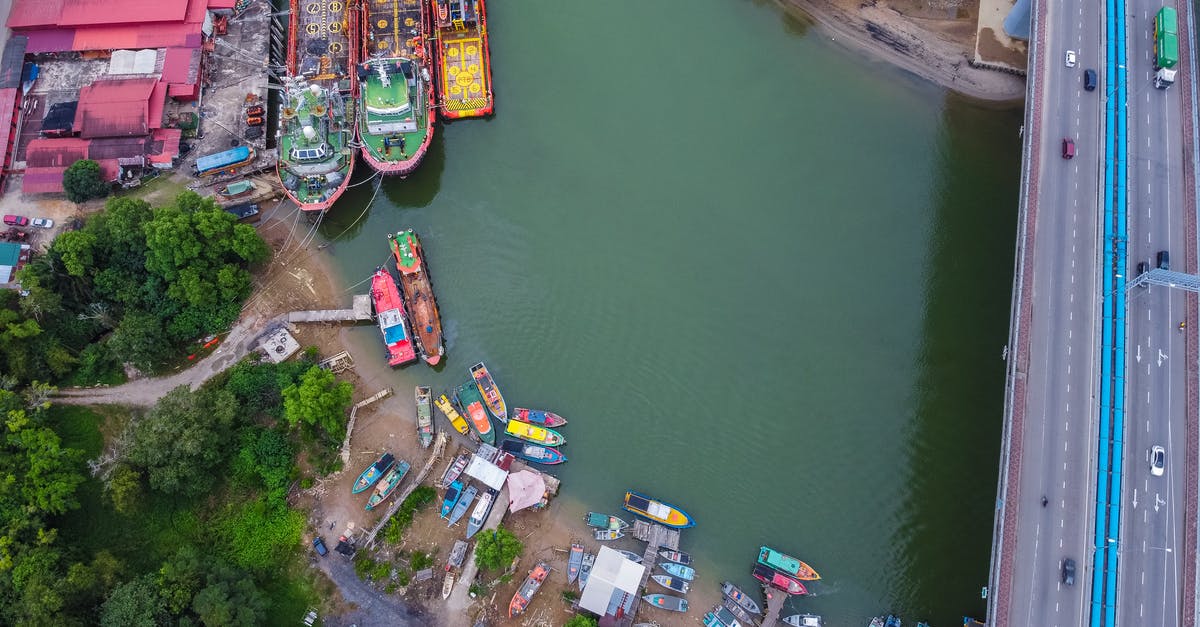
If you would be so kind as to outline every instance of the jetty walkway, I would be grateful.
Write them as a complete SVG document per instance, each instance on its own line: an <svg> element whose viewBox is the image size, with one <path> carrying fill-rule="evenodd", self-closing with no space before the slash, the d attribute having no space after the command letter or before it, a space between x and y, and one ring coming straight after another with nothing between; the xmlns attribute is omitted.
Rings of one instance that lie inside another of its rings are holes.
<svg viewBox="0 0 1200 627"><path fill-rule="evenodd" d="M354 295L351 309L293 311L287 314L287 321L291 323L316 322L338 322L365 321L373 319L371 301L369 295Z"/></svg>
<svg viewBox="0 0 1200 627"><path fill-rule="evenodd" d="M766 613L763 619L760 623L760 627L774 627L778 621L780 615L789 595L782 591L767 586L763 586L763 593L766 600Z"/></svg>
<svg viewBox="0 0 1200 627"><path fill-rule="evenodd" d="M669 528L664 526L639 519L634 521L633 532L633 538L648 543L643 555L642 563L645 567L639 586L639 590L645 590L657 562L659 549L664 548L672 550L678 550L680 534L680 530ZM623 624L632 624L632 617L636 616L641 602L641 595L635 597Z"/></svg>

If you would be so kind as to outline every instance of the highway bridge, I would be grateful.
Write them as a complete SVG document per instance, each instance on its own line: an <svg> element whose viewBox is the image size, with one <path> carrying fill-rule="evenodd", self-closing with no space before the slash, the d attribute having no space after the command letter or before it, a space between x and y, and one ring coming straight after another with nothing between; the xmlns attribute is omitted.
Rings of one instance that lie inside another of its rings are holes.
<svg viewBox="0 0 1200 627"><path fill-rule="evenodd" d="M989 626L1196 626L1200 571L1197 567L1198 410L1197 225L1197 108L1195 15L1191 3L1167 4L1179 11L1178 81L1168 89L1155 88L1155 18L1163 0L1098 3L1081 0L1033 0L1020 207L1009 342L1004 430L988 597ZM1151 450L1163 449L1162 473L1152 469ZM1096 89L1085 89L1084 72L1096 71ZM1065 573L1068 560L1075 565L1073 577Z"/></svg>

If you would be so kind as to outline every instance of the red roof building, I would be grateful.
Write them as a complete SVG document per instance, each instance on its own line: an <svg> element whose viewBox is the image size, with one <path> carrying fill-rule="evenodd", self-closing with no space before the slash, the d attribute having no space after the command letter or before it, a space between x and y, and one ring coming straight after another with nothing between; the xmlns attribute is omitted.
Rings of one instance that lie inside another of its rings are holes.
<svg viewBox="0 0 1200 627"><path fill-rule="evenodd" d="M80 93L74 126L82 138L143 136L149 134L152 129L161 127L161 122L165 90L157 90L158 102L152 104L158 82L155 78L101 80L83 88ZM151 110L157 110L157 121L151 118Z"/></svg>

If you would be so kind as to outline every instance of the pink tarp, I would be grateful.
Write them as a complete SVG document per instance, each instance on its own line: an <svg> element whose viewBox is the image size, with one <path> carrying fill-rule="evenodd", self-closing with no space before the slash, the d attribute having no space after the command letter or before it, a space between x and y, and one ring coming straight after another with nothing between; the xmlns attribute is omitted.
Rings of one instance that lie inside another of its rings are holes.
<svg viewBox="0 0 1200 627"><path fill-rule="evenodd" d="M546 490L546 484L541 474L528 470L522 470L508 476L508 486L510 502L509 509L510 513L538 504L542 499Z"/></svg>

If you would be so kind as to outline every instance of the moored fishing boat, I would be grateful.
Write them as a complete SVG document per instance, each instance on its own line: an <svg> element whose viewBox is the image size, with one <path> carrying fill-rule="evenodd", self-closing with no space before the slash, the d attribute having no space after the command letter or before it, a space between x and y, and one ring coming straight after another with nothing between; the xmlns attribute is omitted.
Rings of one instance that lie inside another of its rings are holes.
<svg viewBox="0 0 1200 627"><path fill-rule="evenodd" d="M398 461L381 480L369 499L365 509L370 510L375 507L390 496L407 473L410 468L410 464L405 461Z"/></svg>
<svg viewBox="0 0 1200 627"><path fill-rule="evenodd" d="M498 420L502 422L508 422L508 415L504 399L490 372L481 361L470 368L470 374L487 406L488 411Z"/></svg>
<svg viewBox="0 0 1200 627"><path fill-rule="evenodd" d="M720 623L726 627L743 627L743 623L729 609L723 605L717 605L710 613L715 616ZM745 623L744 627L751 627L753 623Z"/></svg>
<svg viewBox="0 0 1200 627"><path fill-rule="evenodd" d="M791 595L800 595L807 594L807 590L801 582L788 575L779 572L765 565L756 564L751 574L762 583L786 592Z"/></svg>
<svg viewBox="0 0 1200 627"><path fill-rule="evenodd" d="M528 423L511 420L507 422L505 430L506 434L517 438L546 446L558 446L565 443L565 437L555 430L546 428L538 427Z"/></svg>
<svg viewBox="0 0 1200 627"><path fill-rule="evenodd" d="M680 551L660 547L658 555L663 558L670 561L685 565L689 565L693 562L691 556L687 553Z"/></svg>
<svg viewBox="0 0 1200 627"><path fill-rule="evenodd" d="M643 560L642 556L632 551L624 550L618 550L619 553L632 562L640 564Z"/></svg>
<svg viewBox="0 0 1200 627"><path fill-rule="evenodd" d="M418 438L422 448L428 448L432 441L433 433L432 425L431 398L431 389L426 386L416 386L415 393Z"/></svg>
<svg viewBox="0 0 1200 627"><path fill-rule="evenodd" d="M434 402L438 408L457 431L464 435L468 434L470 428L466 421L458 411L453 406L447 395L443 394Z"/></svg>
<svg viewBox="0 0 1200 627"><path fill-rule="evenodd" d="M586 585L591 569L594 564L596 557L596 555L592 553L585 553L582 559L578 579L578 588L582 591Z"/></svg>
<svg viewBox="0 0 1200 627"><path fill-rule="evenodd" d="M760 606L751 598L733 583L727 581L722 584L722 592L724 596L734 601L750 613L757 615L762 613Z"/></svg>
<svg viewBox="0 0 1200 627"><path fill-rule="evenodd" d="M430 57L427 46L429 26L426 7L418 0L367 0L363 2L364 24L362 41L364 61L357 66L357 75L360 83L358 132L363 159L380 173L406 176L417 168L426 154L434 133L436 110L432 105Z"/></svg>
<svg viewBox="0 0 1200 627"><path fill-rule="evenodd" d="M548 465L559 464L568 460L558 449L510 439L506 439L500 442L500 449L526 461Z"/></svg>
<svg viewBox="0 0 1200 627"><path fill-rule="evenodd" d="M490 444L495 444L495 433L478 390L475 385L468 383L458 389L456 396L459 404L463 408L471 426L483 442Z"/></svg>
<svg viewBox="0 0 1200 627"><path fill-rule="evenodd" d="M705 627L727 627L711 612L704 614L701 620L701 624Z"/></svg>
<svg viewBox="0 0 1200 627"><path fill-rule="evenodd" d="M894 615L887 615L885 622L885 627L901 627L901 622L900 618Z"/></svg>
<svg viewBox="0 0 1200 627"><path fill-rule="evenodd" d="M399 366L416 360L416 353L408 334L404 311L398 288L390 273L385 268L378 268L372 279L372 300L376 313L377 321L387 349L389 366Z"/></svg>
<svg viewBox="0 0 1200 627"><path fill-rule="evenodd" d="M388 236L400 279L400 284L411 323L415 340L424 360L430 365L437 365L445 354L439 308L419 239L411 228Z"/></svg>
<svg viewBox="0 0 1200 627"><path fill-rule="evenodd" d="M451 464L449 464L440 482L441 485L448 486L458 478L469 463L470 455L463 454L456 457Z"/></svg>
<svg viewBox="0 0 1200 627"><path fill-rule="evenodd" d="M611 529L622 530L629 527L629 523L616 516L593 512L588 512L583 519L588 526L600 529Z"/></svg>
<svg viewBox="0 0 1200 627"><path fill-rule="evenodd" d="M467 510L473 502L478 493L478 489L473 485L468 485L462 492L448 518L448 527L453 525L464 516Z"/></svg>
<svg viewBox="0 0 1200 627"><path fill-rule="evenodd" d="M446 118L465 118L492 115L494 108L485 2L481 0L430 0L433 8L432 16L437 36L436 53L439 72L438 84L438 98Z"/></svg>
<svg viewBox="0 0 1200 627"><path fill-rule="evenodd" d="M868 627L884 627L885 622L885 618L882 616L877 616L872 618L870 622Z"/></svg>
<svg viewBox="0 0 1200 627"><path fill-rule="evenodd" d="M549 573L550 567L544 562L539 562L530 572L526 579L518 589L510 602L509 613L510 618L520 615L526 608L534 595L539 589Z"/></svg>
<svg viewBox="0 0 1200 627"><path fill-rule="evenodd" d="M679 564L670 562L663 562L658 564L661 569L670 575L686 581L692 581L696 574L693 568Z"/></svg>
<svg viewBox="0 0 1200 627"><path fill-rule="evenodd" d="M552 412L522 408L514 408L510 414L510 418L543 427L556 428L567 424L567 420Z"/></svg>
<svg viewBox="0 0 1200 627"><path fill-rule="evenodd" d="M823 620L821 616L813 614L794 614L781 619L782 622L793 627L823 627Z"/></svg>
<svg viewBox="0 0 1200 627"><path fill-rule="evenodd" d="M568 584L573 583L578 577L584 554L584 550L582 545L574 543L571 546L567 570L567 576Z"/></svg>
<svg viewBox="0 0 1200 627"><path fill-rule="evenodd" d="M445 576L442 589L442 597L444 600L448 598L452 591L453 586L454 582L454 573L447 573Z"/></svg>
<svg viewBox="0 0 1200 627"><path fill-rule="evenodd" d="M766 546L761 546L758 558L758 563L768 566L778 571L791 576L802 581L820 580L819 574L804 562Z"/></svg>
<svg viewBox="0 0 1200 627"><path fill-rule="evenodd" d="M470 517L467 524L466 538L470 539L483 527L492 508L497 494L494 490L487 490L481 497Z"/></svg>
<svg viewBox="0 0 1200 627"><path fill-rule="evenodd" d="M387 472L395 462L394 456L390 453L384 453L379 459L360 474L352 489L352 493L356 494L367 490Z"/></svg>
<svg viewBox="0 0 1200 627"><path fill-rule="evenodd" d="M731 614L737 618L737 620L746 625L753 625L754 619L750 614L735 601L727 597L722 599L721 605Z"/></svg>
<svg viewBox="0 0 1200 627"><path fill-rule="evenodd" d="M686 612L688 608L688 603L686 599L663 594L650 594L642 596L642 599L654 607L661 609L678 612Z"/></svg>
<svg viewBox="0 0 1200 627"><path fill-rule="evenodd" d="M457 503L463 488L463 484L458 480L454 480L448 487L445 495L443 501L440 514L441 518L447 518L450 514Z"/></svg>
<svg viewBox="0 0 1200 627"><path fill-rule="evenodd" d="M621 531L610 529L594 529L594 538L598 541L609 541L619 539L624 537L624 535Z"/></svg>
<svg viewBox="0 0 1200 627"><path fill-rule="evenodd" d="M667 503L655 500L634 491L628 491L625 495L623 507L628 511L663 525L679 529L693 527L696 523L690 516L681 510Z"/></svg>
<svg viewBox="0 0 1200 627"><path fill-rule="evenodd" d="M689 592L690 588L690 583L684 580L667 575L656 574L651 576L651 579L660 585L670 590L685 594Z"/></svg>

